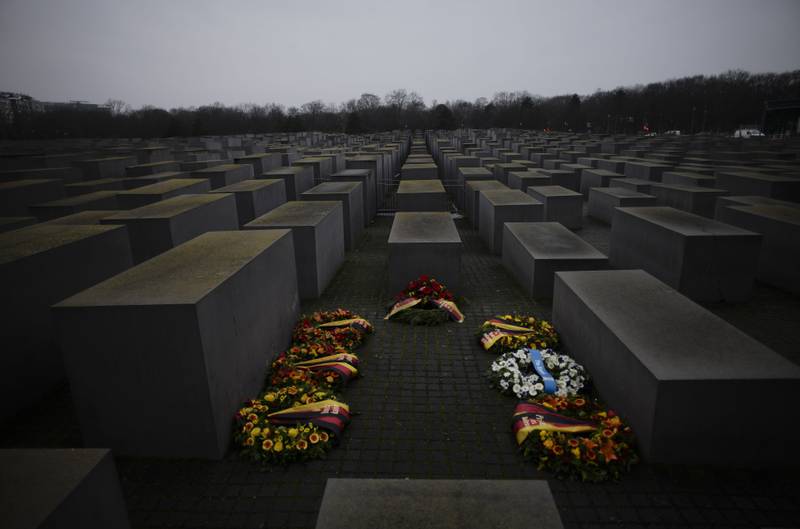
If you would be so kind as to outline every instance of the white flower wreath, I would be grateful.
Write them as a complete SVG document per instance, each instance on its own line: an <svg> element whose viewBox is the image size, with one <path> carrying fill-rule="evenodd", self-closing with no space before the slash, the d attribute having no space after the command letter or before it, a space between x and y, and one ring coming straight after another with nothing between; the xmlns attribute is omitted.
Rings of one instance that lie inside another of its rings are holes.
<svg viewBox="0 0 800 529"><path fill-rule="evenodd" d="M492 363L488 377L492 386L500 389L502 394L512 394L521 399L531 398L545 392L545 385L544 381L534 368L531 358L527 349L521 349L502 354ZM555 384L555 395L560 396L576 395L583 387L586 379L584 368L567 355L557 353L550 349L539 350L543 364L554 380Z"/></svg>

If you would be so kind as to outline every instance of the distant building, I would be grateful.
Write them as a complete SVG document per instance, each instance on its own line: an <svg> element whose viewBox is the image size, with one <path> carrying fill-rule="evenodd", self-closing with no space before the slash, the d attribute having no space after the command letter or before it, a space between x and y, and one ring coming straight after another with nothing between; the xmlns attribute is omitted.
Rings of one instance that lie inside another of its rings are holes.
<svg viewBox="0 0 800 529"><path fill-rule="evenodd" d="M15 114L39 112L44 110L43 104L30 96L25 94L10 92L0 92L0 119L6 122L13 122Z"/></svg>
<svg viewBox="0 0 800 529"><path fill-rule="evenodd" d="M73 100L74 101L62 102L41 102L45 111L51 111L68 109L88 111L110 111L110 106L103 104L96 104L85 101Z"/></svg>

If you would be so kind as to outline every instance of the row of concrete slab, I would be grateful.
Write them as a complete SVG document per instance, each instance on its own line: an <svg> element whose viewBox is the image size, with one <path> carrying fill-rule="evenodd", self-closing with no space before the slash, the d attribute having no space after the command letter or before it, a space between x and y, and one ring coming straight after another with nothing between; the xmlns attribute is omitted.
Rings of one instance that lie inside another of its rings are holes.
<svg viewBox="0 0 800 529"><path fill-rule="evenodd" d="M500 142L494 135L472 130L461 135L429 133L426 138L439 178L451 181L450 194L490 252L501 255L505 266L531 298L553 298L553 319L568 352L589 369L602 396L629 419L637 434L643 455L652 462L763 465L780 464L800 438L800 430L794 423L770 435L758 427L742 433L741 417L758 415L768 422L784 422L787 410L779 406L765 411L763 400L782 402L800 388L799 367L692 301L741 301L749 297L755 278L766 279L763 261L771 262L780 248L795 247L773 265L795 272L790 282L770 281L789 291L797 284L797 204L766 196L737 197L722 190L712 210L719 216L747 214L776 220L771 229L751 231L665 204L661 194L646 195L642 207L626 207L626 185L640 184L627 176L626 162L604 182L591 168L552 174L538 169L539 161L521 164L473 156L473 149L489 153L491 144L525 145L514 140ZM425 269L449 285L459 285L461 240L450 215L439 211L397 213L389 240L390 277L401 284L403 276ZM604 255L571 231L579 228L585 199L590 199L588 210L597 212L599 196L618 198L621 202L604 205L598 217L611 222L610 256ZM768 447L769 453L750 450L756 443ZM562 138L546 137L540 141L562 143ZM792 421L798 419L797 411L788 411ZM568 152L573 153L582 146L573 145ZM636 179L656 186L657 181ZM617 187L606 187L614 179Z"/></svg>

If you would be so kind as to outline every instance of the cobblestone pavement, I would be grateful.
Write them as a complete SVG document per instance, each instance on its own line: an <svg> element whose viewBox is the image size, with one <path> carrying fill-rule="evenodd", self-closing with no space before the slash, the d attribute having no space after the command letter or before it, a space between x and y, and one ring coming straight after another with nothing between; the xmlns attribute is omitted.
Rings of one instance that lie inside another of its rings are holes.
<svg viewBox="0 0 800 529"><path fill-rule="evenodd" d="M489 388L483 376L492 358L477 345L475 329L487 316L516 311L549 317L550 307L526 298L503 268L500 259L487 253L475 233L458 220L464 242L462 304L467 322L430 328L411 327L381 319L393 293L386 290L388 232L392 219L381 216L367 231L360 247L347 255L347 261L322 299L304 305L304 311L347 307L372 320L376 332L359 351L364 375L343 392L355 415L339 446L324 460L281 468L261 468L232 454L222 461L170 460L117 458L117 466L134 528L313 528L327 477L441 478L462 479L544 479L548 478L520 458L509 428L515 401ZM793 470L777 471L659 467L641 465L620 482L594 485L549 479L565 527L587 529L597 527L800 527L800 485ZM754 302L738 308L720 307L715 311L786 355L797 357L798 332L788 317L798 321L797 299L759 287ZM66 387L0 432L3 447L81 447L81 439ZM580 235L607 252L608 228L590 220ZM774 319L769 330L764 333L761 321ZM773 307L765 311L760 310L762 301Z"/></svg>

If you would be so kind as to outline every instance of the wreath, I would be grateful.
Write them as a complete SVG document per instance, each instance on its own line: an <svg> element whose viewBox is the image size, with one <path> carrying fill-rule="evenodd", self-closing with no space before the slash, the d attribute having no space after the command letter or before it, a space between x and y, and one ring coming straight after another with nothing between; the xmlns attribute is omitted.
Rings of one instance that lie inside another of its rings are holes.
<svg viewBox="0 0 800 529"><path fill-rule="evenodd" d="M566 477L596 482L619 478L639 461L633 432L613 410L606 409L599 401L577 396L562 397L546 394L530 401L518 403L514 414L512 427L523 456L537 463L539 470L547 470L562 478Z"/></svg>
<svg viewBox="0 0 800 529"><path fill-rule="evenodd" d="M322 387L339 387L358 376L359 358L354 354L341 351L325 356L316 356L310 359L292 354L291 350L281 353L272 363L272 373L268 385L280 386L285 385L286 381L301 380L307 381Z"/></svg>
<svg viewBox="0 0 800 529"><path fill-rule="evenodd" d="M335 310L316 312L309 316L304 315L296 325L292 335L293 344L300 346L316 343L328 344L334 346L340 346L350 350L360 346L368 334L372 333L372 326L369 321L346 309L339 308Z"/></svg>
<svg viewBox="0 0 800 529"><path fill-rule="evenodd" d="M452 320L461 323L465 320L454 300L456 296L437 280L426 275L422 275L417 279L409 283L405 289L395 296L395 300L384 320L392 319L413 325L424 325L433 326Z"/></svg>
<svg viewBox="0 0 800 529"><path fill-rule="evenodd" d="M545 393L561 396L575 395L583 388L587 378L583 367L567 355L557 353L551 350L520 349L516 351L504 353L492 362L488 375L491 386L499 389L501 393L515 396L521 399L532 398Z"/></svg>
<svg viewBox="0 0 800 529"><path fill-rule="evenodd" d="M506 314L492 318L484 322L479 329L478 335L482 346L486 351L498 354L508 351L514 351L521 348L533 348L542 350L550 348L557 348L559 344L559 338L553 326L548 321L531 316Z"/></svg>

